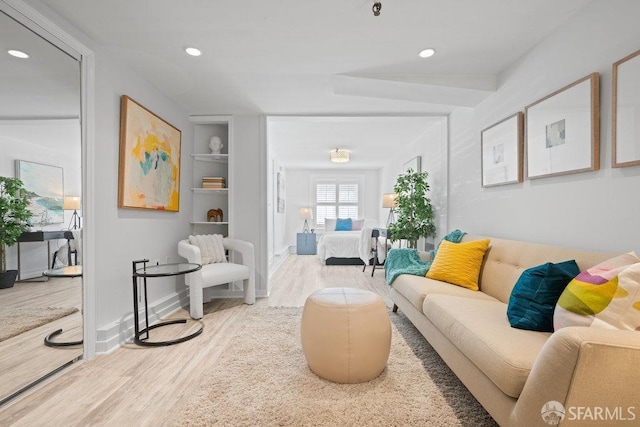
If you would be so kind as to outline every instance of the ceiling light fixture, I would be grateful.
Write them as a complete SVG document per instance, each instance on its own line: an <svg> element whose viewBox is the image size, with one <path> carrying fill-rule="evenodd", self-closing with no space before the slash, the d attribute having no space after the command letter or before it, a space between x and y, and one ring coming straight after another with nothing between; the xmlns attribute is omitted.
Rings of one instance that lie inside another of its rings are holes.
<svg viewBox="0 0 640 427"><path fill-rule="evenodd" d="M188 55L195 56L199 56L202 54L200 50L196 48L191 47L187 47L186 49L185 47L185 51Z"/></svg>
<svg viewBox="0 0 640 427"><path fill-rule="evenodd" d="M338 163L345 163L350 161L350 152L346 150L336 148L335 152L331 150L330 157L331 162Z"/></svg>
<svg viewBox="0 0 640 427"><path fill-rule="evenodd" d="M428 58L434 55L435 54L435 50L431 48L427 48L419 52L419 56L422 58Z"/></svg>
<svg viewBox="0 0 640 427"><path fill-rule="evenodd" d="M30 57L29 54L26 53L22 51L16 50L8 50L7 53L14 57L22 59L26 59Z"/></svg>

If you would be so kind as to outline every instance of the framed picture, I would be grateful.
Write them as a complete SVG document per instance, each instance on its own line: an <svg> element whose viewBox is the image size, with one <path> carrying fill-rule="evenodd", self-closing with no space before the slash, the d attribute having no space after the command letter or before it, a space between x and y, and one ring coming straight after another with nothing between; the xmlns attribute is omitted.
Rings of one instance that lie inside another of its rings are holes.
<svg viewBox="0 0 640 427"><path fill-rule="evenodd" d="M125 208L162 210L178 212L179 206L181 131L171 125L124 94L121 101L120 146L118 198L118 207Z"/></svg>
<svg viewBox="0 0 640 427"><path fill-rule="evenodd" d="M640 111L640 81L638 77L640 73L640 51L637 51L613 64L612 146L612 164L614 168L640 165L640 122L638 118Z"/></svg>
<svg viewBox="0 0 640 427"><path fill-rule="evenodd" d="M407 162L403 165L403 173L408 173L409 169L413 170L413 172L421 172L421 158L420 156L416 156Z"/></svg>
<svg viewBox="0 0 640 427"><path fill-rule="evenodd" d="M277 172L277 193L276 197L277 205L277 213L285 213L285 175L281 172Z"/></svg>
<svg viewBox="0 0 640 427"><path fill-rule="evenodd" d="M64 198L63 175L63 168L49 165L20 160L16 160L16 175L23 183L25 188L29 194L29 209L32 213L31 224L36 225L45 226L45 225L64 222L63 202Z"/></svg>
<svg viewBox="0 0 640 427"><path fill-rule="evenodd" d="M527 178L530 179L595 170L599 170L599 73L593 73L553 93L526 107L526 136Z"/></svg>
<svg viewBox="0 0 640 427"><path fill-rule="evenodd" d="M523 132L523 113L519 112L481 131L481 155L482 187L488 187L522 182Z"/></svg>

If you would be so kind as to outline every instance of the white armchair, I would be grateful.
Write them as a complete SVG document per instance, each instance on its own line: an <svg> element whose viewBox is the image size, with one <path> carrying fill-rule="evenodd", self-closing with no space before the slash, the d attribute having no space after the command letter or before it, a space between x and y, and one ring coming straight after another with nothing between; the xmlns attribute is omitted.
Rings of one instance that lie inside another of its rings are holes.
<svg viewBox="0 0 640 427"><path fill-rule="evenodd" d="M223 238L223 245L226 250L238 252L242 258L242 264L230 263L215 263L202 265L202 269L186 275L185 281L190 290L190 314L192 318L199 319L203 317L203 288L221 285L236 281L243 280L245 304L255 304L255 271L254 248L252 243L235 239ZM178 254L192 263L202 264L200 247L190 244L189 240L183 240L178 243Z"/></svg>

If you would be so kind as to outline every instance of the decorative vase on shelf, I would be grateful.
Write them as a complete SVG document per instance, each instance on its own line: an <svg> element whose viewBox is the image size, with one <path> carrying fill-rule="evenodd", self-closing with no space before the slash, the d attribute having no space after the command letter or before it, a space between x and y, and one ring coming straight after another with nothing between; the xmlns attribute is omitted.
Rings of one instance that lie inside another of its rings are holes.
<svg viewBox="0 0 640 427"><path fill-rule="evenodd" d="M221 150L223 147L223 145L220 137L214 136L210 139L209 147L211 150L211 154L221 154Z"/></svg>

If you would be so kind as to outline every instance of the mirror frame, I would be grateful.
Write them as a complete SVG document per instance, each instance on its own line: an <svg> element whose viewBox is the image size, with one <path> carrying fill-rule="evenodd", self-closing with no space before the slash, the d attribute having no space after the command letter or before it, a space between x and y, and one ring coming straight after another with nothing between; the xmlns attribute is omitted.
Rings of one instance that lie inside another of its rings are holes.
<svg viewBox="0 0 640 427"><path fill-rule="evenodd" d="M94 170L95 100L95 59L93 51L82 42L61 28L50 19L32 7L19 0L0 0L0 10L27 28L40 36L79 61L80 65L80 119L81 131L82 203L83 217L89 219L83 226L82 252L83 256L83 282L82 295L83 317L83 334L84 338L83 357L86 360L94 357L96 348L96 316L95 266L93 261L95 257L95 227L92 226L94 214L95 196L95 181L89 171Z"/></svg>
<svg viewBox="0 0 640 427"><path fill-rule="evenodd" d="M622 138L618 139L624 132L619 130L627 129L633 125L633 123L628 123L625 119L623 115L618 115L620 108L619 101L622 96L618 89L627 81L631 79L637 79L637 74L627 74L624 70L625 65L631 65L640 66L640 49L614 63L612 69L613 80L612 85L612 167L617 168L640 165L640 154L635 158L624 161L618 161L619 153L619 148L634 144L634 141ZM631 93L630 96L640 98L640 84L637 93Z"/></svg>

